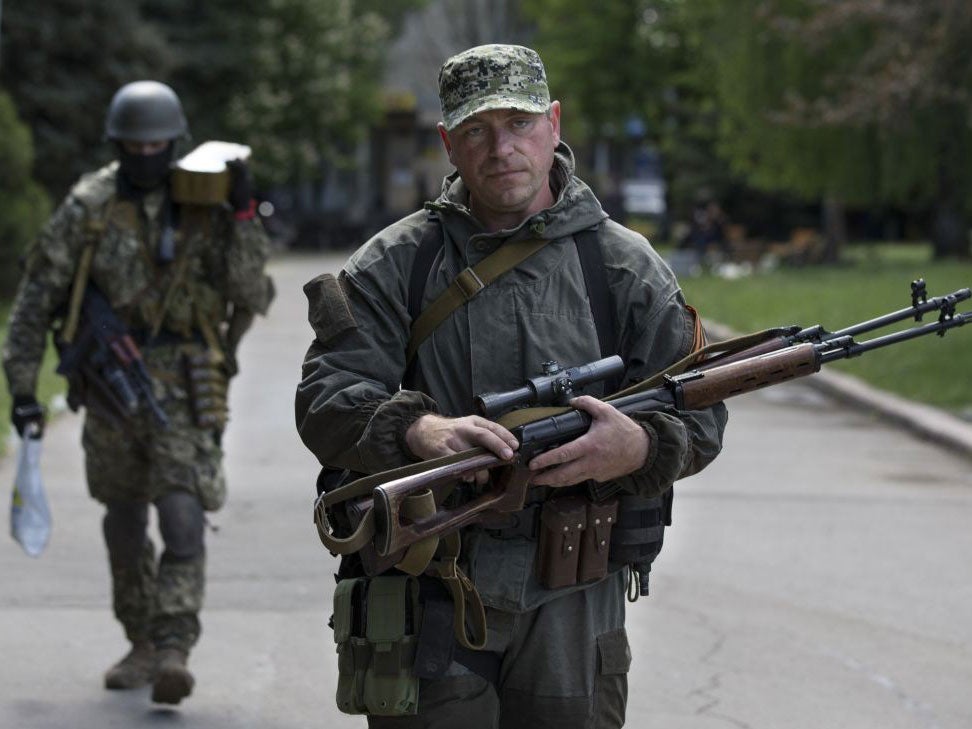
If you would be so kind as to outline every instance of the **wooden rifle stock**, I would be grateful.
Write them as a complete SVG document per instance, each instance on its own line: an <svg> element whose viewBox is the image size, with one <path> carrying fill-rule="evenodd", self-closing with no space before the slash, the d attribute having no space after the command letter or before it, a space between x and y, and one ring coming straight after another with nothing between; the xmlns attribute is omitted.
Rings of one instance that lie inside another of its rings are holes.
<svg viewBox="0 0 972 729"><path fill-rule="evenodd" d="M467 460L438 468L432 471L401 478L374 488L373 506L375 521L374 545L381 556L395 553L425 538L446 534L475 522L488 512L510 513L524 508L530 471L516 456L512 462L506 462L491 454L482 454ZM436 489L452 483L463 476L496 466L502 466L501 473L495 478L492 487L468 502L450 510L439 510L427 517L410 521L405 515L405 502L408 497L427 488Z"/></svg>

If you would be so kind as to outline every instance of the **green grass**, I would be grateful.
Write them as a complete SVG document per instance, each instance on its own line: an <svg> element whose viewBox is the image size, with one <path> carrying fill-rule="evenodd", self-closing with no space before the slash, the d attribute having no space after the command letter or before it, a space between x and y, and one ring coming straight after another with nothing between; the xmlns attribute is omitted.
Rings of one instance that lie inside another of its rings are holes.
<svg viewBox="0 0 972 729"><path fill-rule="evenodd" d="M706 275L680 278L687 299L707 319L723 323L742 333L775 326L793 324L808 326L818 323L833 331L910 305L910 281L922 277L927 282L929 297L972 286L972 263L932 262L929 245L851 245L841 265L780 269L732 280ZM953 329L943 339L932 335L864 354L857 358L828 365L853 375L881 389L965 415L972 413L972 326ZM906 327L908 322L870 334L858 336L858 341ZM958 306L961 312L972 309L967 301Z"/></svg>
<svg viewBox="0 0 972 729"><path fill-rule="evenodd" d="M37 398L45 405L49 404L52 397L65 392L66 388L65 380L55 373L56 363L56 355L52 346L48 346L43 364L39 373ZM5 377L0 377L0 455L4 454L11 427L9 419L11 411L11 398ZM7 326L10 306L9 302L0 302L0 342L6 342Z"/></svg>

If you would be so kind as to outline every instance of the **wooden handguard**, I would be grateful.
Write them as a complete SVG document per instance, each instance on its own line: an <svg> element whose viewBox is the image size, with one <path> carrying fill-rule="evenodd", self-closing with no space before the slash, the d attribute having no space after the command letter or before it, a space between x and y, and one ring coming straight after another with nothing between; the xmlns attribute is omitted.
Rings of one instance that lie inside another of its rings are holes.
<svg viewBox="0 0 972 729"><path fill-rule="evenodd" d="M373 507L375 522L374 546L380 555L392 554L426 538L450 533L476 521L486 512L513 512L523 508L526 496L530 471L517 457L510 465L503 466L492 478L494 486L474 499L451 510L441 509L427 517L411 521L405 517L404 503L408 496L425 488L433 488L444 483L454 481L464 475L502 463L496 456L486 454L472 460L442 467L433 471L402 478L376 487L373 493Z"/></svg>
<svg viewBox="0 0 972 729"><path fill-rule="evenodd" d="M819 371L821 364L820 356L813 344L808 343L794 346L727 364L668 378L667 385L672 389L675 407L680 410L696 410L706 408L731 397Z"/></svg>

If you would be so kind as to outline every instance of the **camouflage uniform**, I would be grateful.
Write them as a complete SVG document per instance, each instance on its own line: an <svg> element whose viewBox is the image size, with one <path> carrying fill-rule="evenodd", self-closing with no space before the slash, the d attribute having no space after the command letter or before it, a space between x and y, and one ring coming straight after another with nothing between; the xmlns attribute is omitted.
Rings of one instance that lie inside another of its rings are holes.
<svg viewBox="0 0 972 729"><path fill-rule="evenodd" d="M54 214L27 255L25 272L12 311L2 360L13 396L34 394L48 330L60 326L83 248L91 241L96 245L89 278L104 294L138 341L153 382L154 393L172 424L163 431L146 409L122 425L89 408L82 437L90 495L110 508L104 524L112 571L115 614L133 643L150 639L156 646L188 650L197 640L204 585L203 510L217 510L226 498L218 428L197 426L186 376L186 358L199 354L220 362L225 325L232 312L265 313L272 296L272 284L263 271L269 251L268 239L257 219L235 219L229 208L180 206L173 261L158 263L157 248L163 226L164 191L161 187L142 196L123 196L116 180L117 161L80 179ZM148 503L157 505L166 549L157 563L146 531ZM161 524L163 507L168 520ZM158 324L158 335L149 335Z"/></svg>

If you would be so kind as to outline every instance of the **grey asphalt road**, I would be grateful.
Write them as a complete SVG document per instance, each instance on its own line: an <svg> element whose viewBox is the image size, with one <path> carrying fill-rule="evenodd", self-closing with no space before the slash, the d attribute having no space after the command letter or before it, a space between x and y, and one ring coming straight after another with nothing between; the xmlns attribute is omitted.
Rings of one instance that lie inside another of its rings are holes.
<svg viewBox="0 0 972 729"><path fill-rule="evenodd" d="M633 654L628 727L792 729L968 729L972 724L972 490L969 461L794 383L732 400L725 451L707 471L677 484L675 522L653 572L651 596L629 607L628 622ZM0 540L0 729L97 729L139 727L275 729L364 727L362 719L338 714L333 703L336 657L327 624L335 563L317 541L310 510L317 464L294 434L292 400L303 352L310 338L300 284L341 264L341 257L285 257L272 262L279 294L268 318L259 320L241 348L242 373L234 383L226 462L231 497L208 533L209 581L202 639L190 660L198 683L191 699L175 709L152 707L147 690L112 694L101 689L101 674L127 647L111 615L107 567L100 532L100 508L86 496L79 443L80 417L66 414L51 424L44 445L43 471L54 519L53 539L42 557L31 560L11 539ZM0 460L0 482L8 489L13 477L14 458Z"/></svg>

